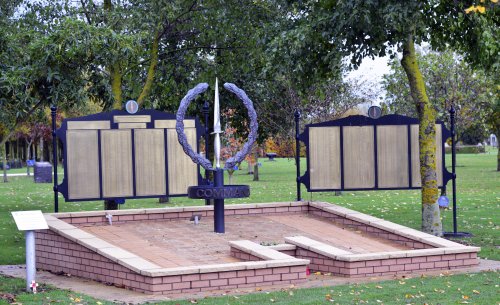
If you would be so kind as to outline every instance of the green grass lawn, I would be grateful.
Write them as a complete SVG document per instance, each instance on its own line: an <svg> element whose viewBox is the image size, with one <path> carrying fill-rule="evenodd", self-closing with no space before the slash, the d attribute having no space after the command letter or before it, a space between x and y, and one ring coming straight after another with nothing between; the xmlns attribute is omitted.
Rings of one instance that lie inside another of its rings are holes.
<svg viewBox="0 0 500 305"><path fill-rule="evenodd" d="M159 305L187 305L191 304L210 305L242 305L271 304L290 305L301 304L305 305L312 304L439 304L486 304L491 305L498 304L499 282L499 272L482 272L477 274L444 275L433 277L423 277L409 278L365 284L356 284L316 288L298 289L292 286L277 291L269 292L262 291L250 294L240 295L231 295L198 299L188 298L184 300L153 302ZM97 304L101 305L116 304L70 291L58 289L48 285L38 286L39 294L24 293L25 280L10 278L0 276L0 296L11 297L10 300L0 298L0 304L10 304L14 301L18 304Z"/></svg>
<svg viewBox="0 0 500 305"><path fill-rule="evenodd" d="M474 238L458 240L459 242L482 247L479 257L500 260L500 236L499 232L500 224L500 173L496 171L496 154L461 154L457 156L458 218L458 230L473 233ZM35 184L32 177L9 177L9 183L0 183L0 264L24 264L24 235L17 231L10 212L21 210L41 210L45 212L53 212L53 193L51 184ZM336 196L332 193L309 193L302 187L303 199L330 202L414 228L419 229L421 220L420 192L404 190L360 192L345 192L340 196ZM237 171L233 178L233 184L250 184L252 197L239 199L226 200L227 204L285 201L292 201L296 198L294 161L290 159L278 159L274 163L261 158L260 181L252 181L253 176L246 174L245 170ZM395 295L384 296L384 289L366 288L365 291L387 304L424 303L430 296L433 304L458 304L460 299L447 298L447 294L433 291L421 292L427 299L417 299L419 291L407 290L416 298L400 298L401 302L394 299ZM144 208L169 206L202 205L203 201L180 198L172 198L168 205L158 203L156 199L128 200L122 208ZM324 300L329 288L321 290L295 290L293 295L297 295L297 304L317 304L319 300ZM479 287L487 278L498 283L498 273L484 273L476 277L458 276L449 277L446 281L457 281L464 286L470 284L480 291ZM98 210L103 209L103 202L66 202L60 197L60 212L73 211ZM232 304L263 304L274 298L267 296L247 296L237 299L207 300L207 304ZM451 209L442 213L444 229L452 232L452 214ZM274 303L291 304L285 302L287 294L277 294ZM340 304L356 303L354 297L345 300L335 295ZM350 297L352 287L344 286L343 297ZM477 294L467 292L467 296L481 298L489 293ZM485 285L485 289L498 292L498 287ZM406 288L411 286L401 287L397 281L387 287ZM478 304L495 304L495 302L473 301ZM11 279L0 278L0 284ZM302 160L302 169L305 170L305 160ZM451 181L447 187L451 195ZM431 282L435 279L426 279L423 283ZM2 288L7 293L11 288ZM18 301L24 304L30 304L26 301ZM63 293L56 289L54 293ZM443 281L438 278L435 283ZM440 290L445 287L437 285Z"/></svg>

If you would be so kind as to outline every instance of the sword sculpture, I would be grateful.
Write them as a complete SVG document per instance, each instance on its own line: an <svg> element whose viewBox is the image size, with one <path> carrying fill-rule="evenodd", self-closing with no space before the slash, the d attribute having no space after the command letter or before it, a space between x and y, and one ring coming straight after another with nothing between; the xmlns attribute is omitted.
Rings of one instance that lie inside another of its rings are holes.
<svg viewBox="0 0 500 305"><path fill-rule="evenodd" d="M218 79L216 78L215 88L214 111L214 129L213 133L215 134L214 141L215 168L214 175L214 188L224 188L224 172L220 165L220 135L221 131L220 114L219 96L218 87ZM214 231L217 233L225 233L224 208L224 198L220 199L214 199Z"/></svg>
<svg viewBox="0 0 500 305"><path fill-rule="evenodd" d="M222 133L221 129L220 116L219 94L218 87L218 80L216 77L215 87L214 110L214 129L213 134L215 134L214 143L215 166L218 170L220 167L220 145L221 147L220 138L220 133Z"/></svg>
<svg viewBox="0 0 500 305"><path fill-rule="evenodd" d="M184 132L184 116L191 101L208 89L208 84L202 83L191 89L181 101L176 117L176 129L179 143L182 147L185 153L197 164L214 173L214 181L213 185L188 186L188 197L199 199L214 199L214 231L217 233L225 233L224 216L224 198L240 198L249 197L250 190L248 185L231 185L225 186L223 181L225 169L232 169L238 163L243 161L246 155L250 153L253 144L257 137L258 126L256 113L252 102L248 97L245 92L233 84L229 83L224 84L224 88L234 94L238 99L242 101L248 111L249 123L249 135L247 141L240 150L232 157L226 160L223 169L220 164L220 136L221 130L218 80L216 79L215 89L214 112L214 144L215 166L203 156L195 152L190 145Z"/></svg>

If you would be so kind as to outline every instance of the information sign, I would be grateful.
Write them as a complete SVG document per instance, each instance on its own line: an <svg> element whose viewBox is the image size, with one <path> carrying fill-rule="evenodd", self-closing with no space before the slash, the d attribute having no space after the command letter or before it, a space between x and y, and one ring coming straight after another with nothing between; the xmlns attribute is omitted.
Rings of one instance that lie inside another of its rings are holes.
<svg viewBox="0 0 500 305"><path fill-rule="evenodd" d="M23 231L37 230L48 229L48 225L41 211L40 210L36 211L19 211L11 212L17 226L18 230Z"/></svg>

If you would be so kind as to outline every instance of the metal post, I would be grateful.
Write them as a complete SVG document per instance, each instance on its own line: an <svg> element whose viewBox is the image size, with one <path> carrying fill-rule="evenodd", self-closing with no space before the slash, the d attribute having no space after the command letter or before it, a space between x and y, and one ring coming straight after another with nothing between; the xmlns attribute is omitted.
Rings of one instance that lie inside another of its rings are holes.
<svg viewBox="0 0 500 305"><path fill-rule="evenodd" d="M456 197L456 158L455 135L455 110L453 106L451 106L450 113L450 125L451 137L452 159L452 183L453 205L453 232L456 236L457 232L457 220Z"/></svg>
<svg viewBox="0 0 500 305"><path fill-rule="evenodd" d="M453 212L453 232L444 232L444 236L447 237L461 238L466 237L471 237L474 235L468 232L458 232L457 227L457 211L456 188L456 145L455 138L456 134L455 129L455 108L452 106L449 111L450 115L450 128L451 138L452 160L452 191L453 199L452 203L453 207L452 206Z"/></svg>
<svg viewBox="0 0 500 305"><path fill-rule="evenodd" d="M300 133L300 127L299 123L301 115L300 110L296 109L294 114L295 120L296 136L295 134L296 144L296 172L297 194L297 201L301 201L301 192L300 171L300 143L299 139Z"/></svg>
<svg viewBox="0 0 500 305"><path fill-rule="evenodd" d="M209 126L208 128L209 120L209 105L208 101L205 101L202 110L203 115L204 113L205 125L204 135L205 143L205 158L209 159L209 144L208 146L209 140ZM209 171L205 169L205 183L206 185L210 184L209 175ZM210 201L211 200L207 199L205 201L205 205L210 205Z"/></svg>
<svg viewBox="0 0 500 305"><path fill-rule="evenodd" d="M54 184L53 188L54 194L54 210L57 214L58 210L58 179L57 166L58 162L57 149L56 125L56 118L57 108L54 104L51 108L52 128L53 155L53 156Z"/></svg>
<svg viewBox="0 0 500 305"><path fill-rule="evenodd" d="M29 293L31 290L31 285L32 281L35 281L36 271L35 248L35 232L31 230L27 230L29 231L25 231L26 247L26 289Z"/></svg>
<svg viewBox="0 0 500 305"><path fill-rule="evenodd" d="M225 233L224 212L224 199L214 199L214 231L217 233ZM214 172L214 188L222 188L224 185L224 172L222 168L217 168Z"/></svg>

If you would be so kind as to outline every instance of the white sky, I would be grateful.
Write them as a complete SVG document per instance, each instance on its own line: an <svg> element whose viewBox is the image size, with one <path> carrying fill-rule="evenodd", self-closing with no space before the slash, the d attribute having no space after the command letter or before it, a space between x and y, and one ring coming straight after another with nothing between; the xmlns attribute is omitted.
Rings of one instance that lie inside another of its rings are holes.
<svg viewBox="0 0 500 305"><path fill-rule="evenodd" d="M384 74L387 74L391 71L388 65L389 59L388 55L384 57L377 57L374 59L369 58L365 58L359 68L350 72L345 76L344 80L356 79L363 80L366 85L376 86L380 92L379 97L385 98L385 92L382 88L382 78ZM377 105L380 105L379 99L378 99L372 104Z"/></svg>

